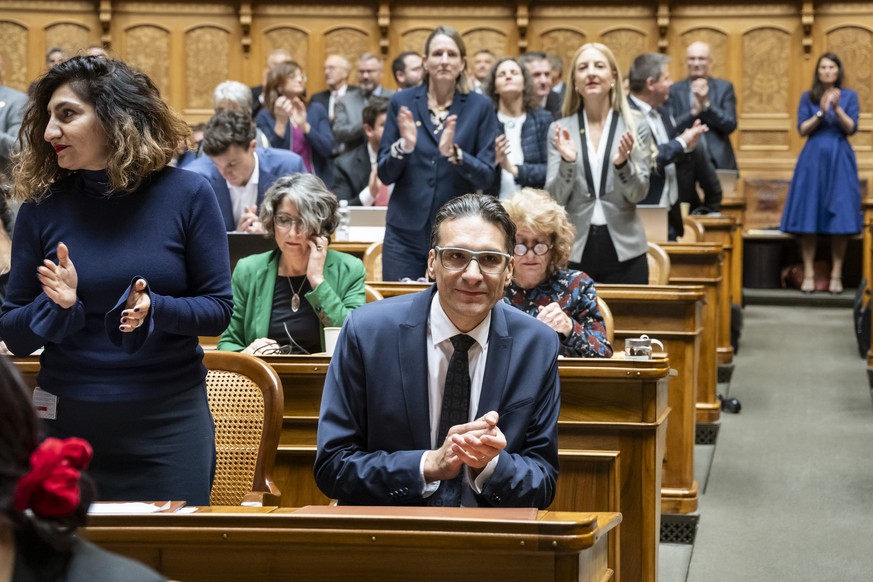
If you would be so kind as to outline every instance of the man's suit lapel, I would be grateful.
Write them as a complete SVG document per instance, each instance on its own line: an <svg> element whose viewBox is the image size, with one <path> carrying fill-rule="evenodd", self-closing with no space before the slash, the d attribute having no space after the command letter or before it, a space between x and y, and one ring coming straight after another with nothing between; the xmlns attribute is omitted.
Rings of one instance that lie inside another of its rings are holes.
<svg viewBox="0 0 873 582"><path fill-rule="evenodd" d="M407 415L407 422L414 441L411 448L418 449L431 449L428 391L427 331L427 324L431 301L436 290L435 285L430 291L418 293L410 305L407 321L400 326L398 332L398 352L400 368L401 390L405 400Z"/></svg>
<svg viewBox="0 0 873 582"><path fill-rule="evenodd" d="M475 418L479 418L492 409L499 412L499 407L503 399L513 340L508 331L504 311L507 307L499 302L492 310L491 328L489 332L489 338L488 355L485 368L479 403Z"/></svg>

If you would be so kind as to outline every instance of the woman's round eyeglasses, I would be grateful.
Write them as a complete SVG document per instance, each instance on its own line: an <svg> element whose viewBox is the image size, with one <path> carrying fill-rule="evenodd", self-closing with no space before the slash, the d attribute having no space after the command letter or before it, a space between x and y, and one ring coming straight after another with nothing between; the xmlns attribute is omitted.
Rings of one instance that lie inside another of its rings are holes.
<svg viewBox="0 0 873 582"><path fill-rule="evenodd" d="M523 256L532 250L535 255L540 256L544 255L552 249L554 245L549 245L545 243L537 243L531 247L530 247L523 243L518 243L514 246L513 253L518 256Z"/></svg>

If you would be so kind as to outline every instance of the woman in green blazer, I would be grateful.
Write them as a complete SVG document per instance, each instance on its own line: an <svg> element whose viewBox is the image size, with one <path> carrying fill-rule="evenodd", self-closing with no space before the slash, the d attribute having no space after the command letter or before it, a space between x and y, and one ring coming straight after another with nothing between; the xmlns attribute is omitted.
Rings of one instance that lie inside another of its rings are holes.
<svg viewBox="0 0 873 582"><path fill-rule="evenodd" d="M365 302L365 268L359 259L327 248L330 236L338 224L338 206L335 196L328 191L320 179L310 174L294 174L280 179L267 191L258 215L269 237L275 238L278 249L241 259L234 270L232 278L234 309L230 325L221 338L217 349L255 354L298 353L316 353L324 350L323 326L342 326L349 312Z"/></svg>

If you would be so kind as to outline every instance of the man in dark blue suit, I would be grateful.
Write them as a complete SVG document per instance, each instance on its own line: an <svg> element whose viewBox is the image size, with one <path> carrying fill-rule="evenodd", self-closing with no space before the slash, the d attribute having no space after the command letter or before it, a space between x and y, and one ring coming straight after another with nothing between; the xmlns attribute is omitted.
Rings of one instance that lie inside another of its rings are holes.
<svg viewBox="0 0 873 582"><path fill-rule="evenodd" d="M315 478L322 492L344 504L375 505L423 505L515 507L547 507L553 500L558 469L557 426L560 399L557 368L558 339L546 325L501 301L504 286L512 277L515 228L499 201L488 195L464 195L445 204L435 218L428 261L428 273L437 281L434 289L365 305L351 313L342 330L325 383L319 419Z"/></svg>
<svg viewBox="0 0 873 582"><path fill-rule="evenodd" d="M249 114L241 111L221 110L212 117L204 130L203 147L204 155L184 168L199 173L209 180L214 190L228 231L263 233L263 227L257 217L258 207L263 200L266 190L280 177L294 173L306 173L302 158L291 151L256 147L256 127Z"/></svg>
<svg viewBox="0 0 873 582"><path fill-rule="evenodd" d="M678 169L686 163L687 157L697 146L701 135L708 131L708 127L697 120L680 135L669 112L661 108L668 99L672 82L669 71L669 57L660 53L646 53L634 58L628 77L630 95L628 99L631 107L639 111L651 130L658 148L655 171L650 174L649 193L642 203L668 207L669 239L674 240L684 232L679 203L682 199L678 177Z"/></svg>
<svg viewBox="0 0 873 582"><path fill-rule="evenodd" d="M707 125L711 131L702 139L703 147L716 168L737 170L737 164L730 140L730 135L737 127L736 101L734 87L729 81L710 77L709 70L712 64L711 48L704 42L695 42L688 46L686 56L687 78L672 85L670 91L669 106L680 132L688 128L697 120Z"/></svg>

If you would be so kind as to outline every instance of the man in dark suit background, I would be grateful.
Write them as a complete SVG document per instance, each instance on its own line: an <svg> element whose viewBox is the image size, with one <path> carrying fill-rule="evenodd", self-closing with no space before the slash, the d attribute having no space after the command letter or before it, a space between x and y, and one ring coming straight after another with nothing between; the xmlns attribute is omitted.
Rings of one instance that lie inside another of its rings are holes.
<svg viewBox="0 0 873 582"><path fill-rule="evenodd" d="M668 208L669 236L672 241L684 233L680 208L680 187L677 175L679 166L687 163L688 154L696 148L700 137L708 131L708 127L697 120L680 135L669 112L661 108L669 98L672 81L669 71L670 57L659 53L647 53L637 57L633 62L628 77L630 93L629 105L640 112L652 131L658 150L655 171L650 174L649 193L642 203L662 206Z"/></svg>
<svg viewBox="0 0 873 582"><path fill-rule="evenodd" d="M339 200L348 200L350 206L386 206L394 186L382 184L377 175L378 151L385 123L389 101L388 97L370 97L369 102L362 112L363 126L366 142L334 160L334 186L333 191Z"/></svg>
<svg viewBox="0 0 873 582"><path fill-rule="evenodd" d="M322 492L344 504L373 505L423 505L517 507L547 507L554 497L557 474L557 422L560 398L557 371L558 340L553 330L501 301L504 286L512 277L515 227L500 203L492 196L468 194L448 201L437 213L432 230L427 272L437 281L431 290L370 303L352 312L342 329L325 384L319 417L315 479Z"/></svg>
<svg viewBox="0 0 873 582"><path fill-rule="evenodd" d="M0 54L0 180L11 180L12 156L18 149L18 136L23 117L23 113L28 101L27 95L3 84L4 62Z"/></svg>
<svg viewBox="0 0 873 582"><path fill-rule="evenodd" d="M423 79L423 60L420 54L414 51L405 51L397 56L392 63L392 73L399 90L415 87L421 84Z"/></svg>
<svg viewBox="0 0 873 582"><path fill-rule="evenodd" d="M258 207L263 200L265 191L279 178L289 174L306 172L302 158L291 151L256 148L255 125L248 111L221 110L212 117L204 130L203 147L204 155L184 168L196 172L208 179L214 191L228 231L263 233L264 229L257 217Z"/></svg>
<svg viewBox="0 0 873 582"><path fill-rule="evenodd" d="M327 112L330 123L333 124L335 117L335 107L338 101L344 97L348 91L356 87L347 84L351 66L348 60L341 55L333 54L326 58L323 69L325 82L327 89L313 94L310 101L321 104Z"/></svg>
<svg viewBox="0 0 873 582"><path fill-rule="evenodd" d="M712 62L711 49L705 42L695 42L688 46L686 56L687 78L674 84L670 90L669 105L679 131L687 130L697 119L711 128L702 142L715 167L719 169L737 169L736 159L729 138L737 126L736 101L734 87L729 81L710 77L709 73Z"/></svg>
<svg viewBox="0 0 873 582"><path fill-rule="evenodd" d="M548 56L545 52L531 51L522 55L519 60L529 72L533 85L538 105L551 113L556 120L561 118L562 95L552 92L552 66Z"/></svg>
<svg viewBox="0 0 873 582"><path fill-rule="evenodd" d="M358 86L348 91L344 97L338 101L335 107L335 117L332 128L336 144L341 152L347 152L363 144L365 140L363 129L363 109L373 97L389 97L395 93L381 85L383 66L382 58L372 53L364 53L357 62L357 74Z"/></svg>

